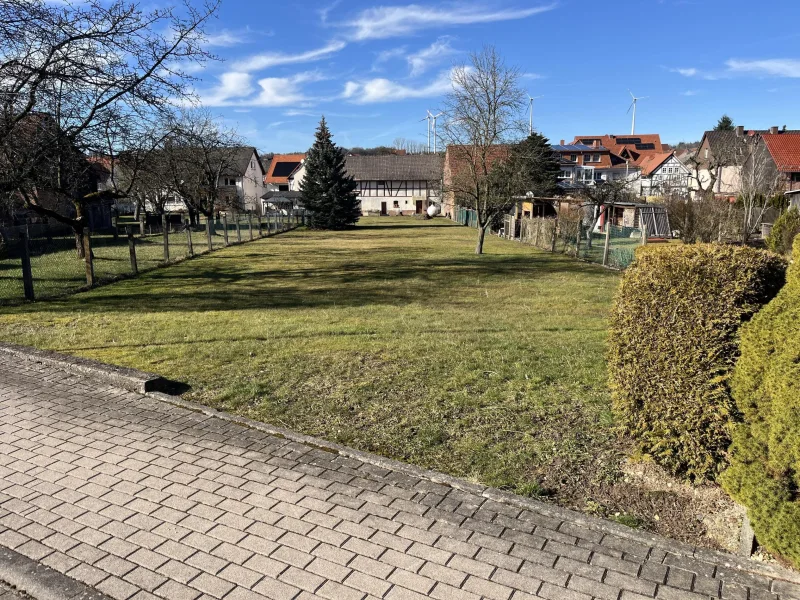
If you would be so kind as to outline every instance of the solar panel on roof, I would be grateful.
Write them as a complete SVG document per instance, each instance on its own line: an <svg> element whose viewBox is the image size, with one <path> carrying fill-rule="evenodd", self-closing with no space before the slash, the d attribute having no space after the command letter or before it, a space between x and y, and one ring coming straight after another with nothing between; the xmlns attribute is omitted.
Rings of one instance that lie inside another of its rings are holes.
<svg viewBox="0 0 800 600"><path fill-rule="evenodd" d="M636 143L635 145L636 149L641 150L655 150L655 144L653 143Z"/></svg>
<svg viewBox="0 0 800 600"><path fill-rule="evenodd" d="M641 138L635 137L624 137L622 138L616 138L616 143L622 145L637 144L637 145L642 143Z"/></svg>
<svg viewBox="0 0 800 600"><path fill-rule="evenodd" d="M288 177L292 172L300 163L299 161L293 161L291 162L279 162L276 164L272 174L273 177Z"/></svg>

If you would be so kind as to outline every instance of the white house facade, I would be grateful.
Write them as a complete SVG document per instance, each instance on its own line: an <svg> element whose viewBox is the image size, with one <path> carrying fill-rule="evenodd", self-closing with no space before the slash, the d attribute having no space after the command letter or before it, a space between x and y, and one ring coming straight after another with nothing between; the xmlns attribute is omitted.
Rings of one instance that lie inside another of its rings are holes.
<svg viewBox="0 0 800 600"><path fill-rule="evenodd" d="M639 187L638 194L645 197L660 197L666 194L676 194L682 196L688 194L689 188L690 170L673 153L664 153L647 157L641 164L642 170L641 175L638 180Z"/></svg>

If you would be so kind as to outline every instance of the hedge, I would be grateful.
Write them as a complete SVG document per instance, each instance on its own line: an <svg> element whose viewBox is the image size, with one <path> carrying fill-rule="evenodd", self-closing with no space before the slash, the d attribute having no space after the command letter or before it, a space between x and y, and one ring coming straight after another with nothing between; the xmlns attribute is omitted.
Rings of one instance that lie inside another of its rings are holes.
<svg viewBox="0 0 800 600"><path fill-rule="evenodd" d="M787 286L742 330L741 357L736 366L732 382L733 396L745 420L736 426L730 453L730 467L720 476L720 482L728 493L747 508L757 538L762 545L800 567L800 236L794 242L793 263L787 275Z"/></svg>
<svg viewBox="0 0 800 600"><path fill-rule="evenodd" d="M774 252L781 254L790 254L792 250L792 244L794 239L800 232L800 211L794 207L785 212L776 220L770 233L766 240L767 247Z"/></svg>
<svg viewBox="0 0 800 600"><path fill-rule="evenodd" d="M642 247L624 275L612 309L609 346L609 366L613 408L620 426L638 444L638 450L674 474L692 480L714 479L723 468L736 411L729 387L729 380L738 352L738 329L763 305L775 296L785 282L785 261L775 254L750 248L707 244Z"/></svg>

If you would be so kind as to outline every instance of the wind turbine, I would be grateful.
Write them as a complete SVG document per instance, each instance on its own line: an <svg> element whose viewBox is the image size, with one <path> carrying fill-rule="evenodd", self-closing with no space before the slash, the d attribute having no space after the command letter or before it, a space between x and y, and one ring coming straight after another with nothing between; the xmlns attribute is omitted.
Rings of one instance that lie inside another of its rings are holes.
<svg viewBox="0 0 800 600"><path fill-rule="evenodd" d="M629 113L633 108L631 134L633 135L635 132L636 112L637 102L642 99L646 99L649 97L638 97L634 96L630 89L629 92L632 98L632 103L627 112Z"/></svg>
<svg viewBox="0 0 800 600"><path fill-rule="evenodd" d="M433 148L433 152L436 153L437 151L437 139L436 124L437 118L443 115L443 112L433 115L428 111L429 118L432 120L433 136L434 143ZM430 150L430 145L429 148Z"/></svg>
<svg viewBox="0 0 800 600"><path fill-rule="evenodd" d="M427 121L427 150L429 154L431 150L431 120L432 116L429 110L425 112L427 112L427 116L418 122Z"/></svg>
<svg viewBox="0 0 800 600"><path fill-rule="evenodd" d="M545 96L541 95L534 97L529 96L529 135L532 135L533 131L533 118L534 100L542 98Z"/></svg>

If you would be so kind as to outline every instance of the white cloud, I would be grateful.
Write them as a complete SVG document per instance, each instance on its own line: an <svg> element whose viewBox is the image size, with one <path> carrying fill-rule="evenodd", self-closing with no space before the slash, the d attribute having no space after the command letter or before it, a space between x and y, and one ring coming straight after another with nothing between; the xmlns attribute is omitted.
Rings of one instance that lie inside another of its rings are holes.
<svg viewBox="0 0 800 600"><path fill-rule="evenodd" d="M437 78L426 85L406 85L384 78L376 78L358 82L348 81L345 86L342 97L358 104L362 104L397 101L412 98L422 98L439 96L449 91L452 87L450 70L440 74Z"/></svg>
<svg viewBox="0 0 800 600"><path fill-rule="evenodd" d="M296 54L274 53L264 53L251 56L233 63L233 68L239 71L252 71L264 69L274 66L310 62L323 59L343 49L347 44L342 41L332 41L323 47Z"/></svg>
<svg viewBox="0 0 800 600"><path fill-rule="evenodd" d="M451 38L447 36L440 38L428 47L407 56L406 59L410 68L410 76L416 76L425 72L435 65L440 63L448 57L458 53L450 44Z"/></svg>
<svg viewBox="0 0 800 600"><path fill-rule="evenodd" d="M699 71L695 68L673 68L669 71L677 73L686 77L693 77L697 75Z"/></svg>
<svg viewBox="0 0 800 600"><path fill-rule="evenodd" d="M384 6L366 9L357 15L354 19L338 23L338 26L354 30L350 37L355 40L379 39L414 34L423 29L521 19L525 18L555 9L557 5L552 4L529 8L515 8L492 10L480 4L453 3L436 7L413 4L402 6Z"/></svg>
<svg viewBox="0 0 800 600"><path fill-rule="evenodd" d="M733 73L745 74L747 73L765 76L793 78L800 78L800 59L776 59L754 60L741 60L731 59L726 62L727 69Z"/></svg>
<svg viewBox="0 0 800 600"><path fill-rule="evenodd" d="M225 105L234 98L240 98L250 94L254 91L251 74L233 71L225 73L221 76L219 85L212 89L208 92L201 95L201 102L206 105L211 106L220 106Z"/></svg>
<svg viewBox="0 0 800 600"><path fill-rule="evenodd" d="M695 96L699 93L695 90L687 90L683 92L680 94L688 97Z"/></svg>
<svg viewBox="0 0 800 600"><path fill-rule="evenodd" d="M406 58L407 48L404 46L394 48L385 50L378 53L373 63L371 70L374 71L381 71L382 69L381 65L394 59Z"/></svg>
<svg viewBox="0 0 800 600"><path fill-rule="evenodd" d="M299 73L288 77L269 77L260 79L253 86L252 77L249 73L234 72L224 73L220 79L220 85L201 95L201 104L208 106L227 106L246 107L250 106L271 107L277 107L293 105L306 105L311 101L304 93L302 88L303 84L324 80L325 76L316 71Z"/></svg>

